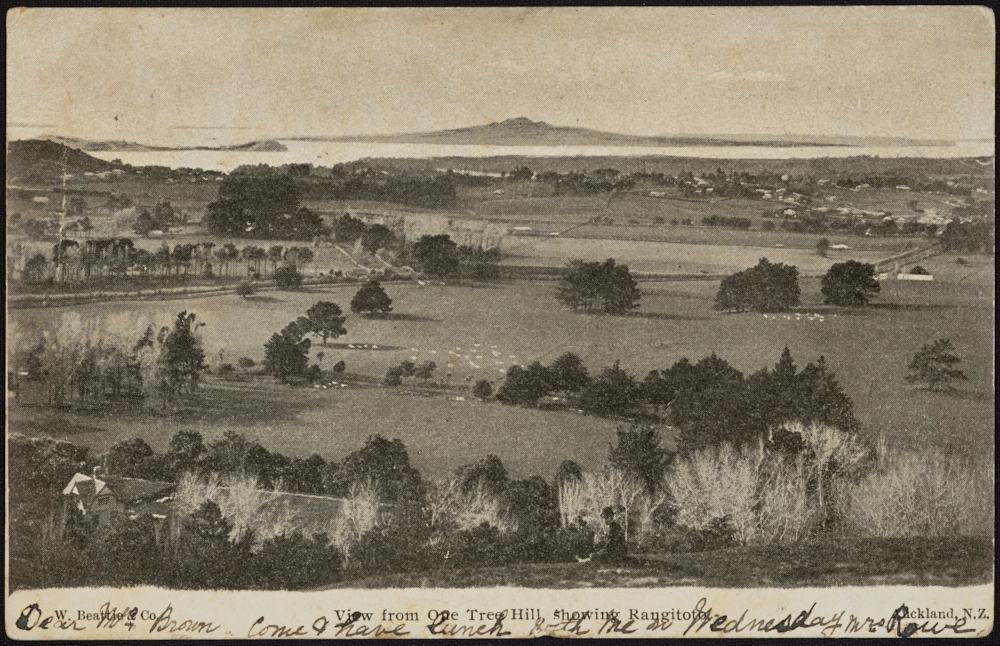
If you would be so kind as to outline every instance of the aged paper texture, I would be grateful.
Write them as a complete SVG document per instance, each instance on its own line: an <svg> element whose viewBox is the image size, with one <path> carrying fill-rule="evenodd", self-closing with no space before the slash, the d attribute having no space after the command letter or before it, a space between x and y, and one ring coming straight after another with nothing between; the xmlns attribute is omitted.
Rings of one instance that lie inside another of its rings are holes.
<svg viewBox="0 0 1000 646"><path fill-rule="evenodd" d="M994 559L995 21L985 7L264 9L12 9L7 12L6 181L6 634L13 639L687 637L981 637L993 631Z"/></svg>

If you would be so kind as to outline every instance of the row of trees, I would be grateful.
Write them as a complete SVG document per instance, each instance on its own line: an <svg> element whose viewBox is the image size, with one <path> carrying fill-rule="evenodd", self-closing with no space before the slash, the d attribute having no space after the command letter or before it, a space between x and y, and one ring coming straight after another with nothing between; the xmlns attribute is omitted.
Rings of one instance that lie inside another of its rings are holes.
<svg viewBox="0 0 1000 646"><path fill-rule="evenodd" d="M747 377L713 353L695 363L682 359L669 368L652 371L640 382L616 363L592 377L576 354L565 353L548 366L535 362L524 368L512 365L496 394L496 399L506 405L533 405L542 397L558 394L568 399L570 406L578 406L586 412L598 415L665 421L681 429L680 447L690 451L726 441L738 445L766 435L770 429L785 421L821 422L852 433L859 428L851 401L826 366L823 357L798 372L786 347L773 370L764 369Z"/></svg>
<svg viewBox="0 0 1000 646"><path fill-rule="evenodd" d="M274 245L267 249L249 244L239 250L232 242L219 246L211 242L177 244L172 249L165 243L154 251L136 248L131 238L88 239L82 243L68 238L54 245L50 259L40 252L29 256L24 246L13 249L8 257L8 274L13 276L20 272L22 280L32 285L49 281L64 282L84 282L96 277L157 276L212 276L217 273L228 276L240 271L243 266L248 277L267 275L269 266L273 275L285 266L299 271L315 258L309 247L286 247Z"/></svg>

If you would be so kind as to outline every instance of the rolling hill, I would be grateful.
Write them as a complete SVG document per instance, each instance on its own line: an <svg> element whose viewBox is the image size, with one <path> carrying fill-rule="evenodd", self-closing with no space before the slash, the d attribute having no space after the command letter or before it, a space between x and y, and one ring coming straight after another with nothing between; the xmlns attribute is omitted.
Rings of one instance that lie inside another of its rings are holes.
<svg viewBox="0 0 1000 646"><path fill-rule="evenodd" d="M6 180L8 185L30 180L53 180L65 173L74 174L109 171L121 165L96 158L78 149L56 142L45 140L18 140L8 142L6 153Z"/></svg>

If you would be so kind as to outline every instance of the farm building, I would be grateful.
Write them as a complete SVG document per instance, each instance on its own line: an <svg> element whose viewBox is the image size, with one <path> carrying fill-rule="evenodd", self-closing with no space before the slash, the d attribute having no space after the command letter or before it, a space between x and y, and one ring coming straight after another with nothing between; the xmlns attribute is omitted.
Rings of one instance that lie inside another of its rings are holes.
<svg viewBox="0 0 1000 646"><path fill-rule="evenodd" d="M67 498L67 503L81 510L85 517L94 519L99 526L107 525L115 514L122 514L132 518L145 515L150 515L159 520L165 519L169 510L169 503L177 484L129 478L109 478L105 480L99 479L96 470L92 476L76 473L62 492Z"/></svg>

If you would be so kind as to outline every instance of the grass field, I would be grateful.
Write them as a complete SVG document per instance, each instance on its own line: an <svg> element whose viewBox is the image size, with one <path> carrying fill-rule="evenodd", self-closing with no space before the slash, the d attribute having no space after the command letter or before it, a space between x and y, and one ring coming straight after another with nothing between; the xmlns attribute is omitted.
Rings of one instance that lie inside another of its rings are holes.
<svg viewBox="0 0 1000 646"><path fill-rule="evenodd" d="M394 314L381 320L348 315L348 334L326 347L314 341L313 360L323 351L323 367L344 359L350 372L380 378L388 367L406 359L437 362L437 377L459 387L483 377L498 384L509 365L552 360L563 352L577 352L592 372L617 360L637 378L686 356L693 360L714 351L745 373L774 364L786 344L800 367L822 355L852 398L867 435L885 434L893 443L941 445L968 454L991 454L993 443L993 260L969 256L967 265L956 265L954 256L940 256L921 263L936 276L933 283L886 282L875 306L860 311L823 306L817 279L803 280L802 316L716 313L710 305L718 282L644 283L642 308L631 316L617 317L571 313L556 306L553 283L510 283L485 287L389 284L386 288L394 303ZM214 394L206 413L174 416L53 414L44 425L23 426L34 434L68 423L108 429L79 433L77 440L99 449L122 437L143 436L159 449L177 429L194 427L213 437L231 426L259 439L270 449L301 456L316 452L333 459L359 447L369 433L404 439L418 468L437 475L492 451L517 475L551 475L562 458L574 458L590 469L602 463L615 423L570 413L553 413L449 399L400 395L378 388L323 390L265 386L240 394ZM231 295L159 302L97 303L68 308L11 311L8 318L23 329L44 329L58 325L61 314L75 310L87 318L103 318L123 311L166 325L181 308L197 313L210 363L233 362L242 355L262 360L264 341L318 300L335 300L346 310L356 286L335 286L293 292L272 292L247 300ZM920 346L940 336L953 340L969 379L954 392L931 393L905 382L908 361ZM36 411L21 411L11 408L10 430L16 432ZM379 345L378 349L350 349L359 344ZM824 321L808 319L814 312L824 312Z"/></svg>
<svg viewBox="0 0 1000 646"><path fill-rule="evenodd" d="M756 265L760 258L766 257L773 262L782 262L799 267L800 276L821 275L835 262L851 259L872 263L891 254L883 250L863 250L855 249L829 252L825 258L818 255L814 249L796 248L737 246L722 244L692 244L638 240L615 240L602 237L589 238L562 236L510 236L503 239L501 249L505 255L504 264L539 266L565 266L570 260L581 259L590 261L614 258L620 263L627 264L632 271L644 273L683 274L704 273L709 274L732 273Z"/></svg>

